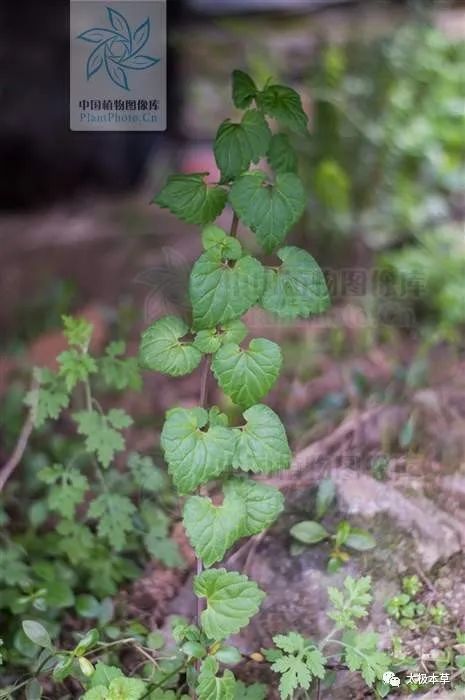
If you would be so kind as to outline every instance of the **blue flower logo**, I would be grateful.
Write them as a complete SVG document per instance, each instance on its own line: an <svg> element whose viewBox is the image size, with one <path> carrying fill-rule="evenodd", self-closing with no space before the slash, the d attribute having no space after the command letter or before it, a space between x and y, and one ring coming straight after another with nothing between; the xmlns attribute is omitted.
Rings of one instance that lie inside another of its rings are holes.
<svg viewBox="0 0 465 700"><path fill-rule="evenodd" d="M107 6L108 15L111 28L92 28L76 37L92 44L97 44L88 57L86 71L88 80L100 70L104 69L113 83L126 90L130 90L126 70L145 70L157 64L161 59L139 53L148 41L151 29L149 17L139 26L133 32L122 13Z"/></svg>

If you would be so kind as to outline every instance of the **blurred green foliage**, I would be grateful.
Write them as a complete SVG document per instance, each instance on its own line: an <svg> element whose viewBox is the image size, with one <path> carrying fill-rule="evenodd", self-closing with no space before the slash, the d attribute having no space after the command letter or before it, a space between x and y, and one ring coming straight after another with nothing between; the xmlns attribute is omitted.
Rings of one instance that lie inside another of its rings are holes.
<svg viewBox="0 0 465 700"><path fill-rule="evenodd" d="M463 77L465 42L454 42L432 27L417 22L404 25L389 35L375 41L328 45L319 52L315 66L311 66L310 93L312 101L311 140L300 144L301 165L311 197L305 229L311 239L346 235L359 235L371 247L376 249L413 236L424 227L459 215L459 196L465 188L465 100Z"/></svg>

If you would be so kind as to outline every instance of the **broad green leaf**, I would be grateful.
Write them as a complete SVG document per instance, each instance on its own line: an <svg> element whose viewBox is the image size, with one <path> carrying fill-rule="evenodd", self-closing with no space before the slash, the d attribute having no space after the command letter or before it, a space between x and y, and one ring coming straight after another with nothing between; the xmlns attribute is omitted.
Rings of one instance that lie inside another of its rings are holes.
<svg viewBox="0 0 465 700"><path fill-rule="evenodd" d="M217 327L209 329L198 331L193 344L201 352L207 354L215 354L221 346L228 343L240 343L244 340L248 333L248 328L241 320L237 319Z"/></svg>
<svg viewBox="0 0 465 700"><path fill-rule="evenodd" d="M236 683L234 675L230 670L226 670L222 676L218 676L219 666L217 662L212 657L208 657L202 664L198 679L197 692L197 696L199 700L234 700Z"/></svg>
<svg viewBox="0 0 465 700"><path fill-rule="evenodd" d="M217 225L211 224L203 229L202 234L202 243L204 250L217 251L222 260L238 260L242 255L242 248L240 243L237 239L227 233Z"/></svg>
<svg viewBox="0 0 465 700"><path fill-rule="evenodd" d="M360 528L351 528L350 532L345 542L346 546L357 551L367 551L373 549L376 545L376 541L374 537L368 532Z"/></svg>
<svg viewBox="0 0 465 700"><path fill-rule="evenodd" d="M282 125L296 132L307 133L307 128L308 118L303 109L301 99L298 93L288 86L276 85L268 85L259 95L257 99L259 106L265 113L274 118Z"/></svg>
<svg viewBox="0 0 465 700"><path fill-rule="evenodd" d="M42 688L39 682L35 679L31 679L27 684L25 688L25 694L26 700L40 700L42 697Z"/></svg>
<svg viewBox="0 0 465 700"><path fill-rule="evenodd" d="M52 644L50 636L48 632L42 624L33 620L24 620L22 623L22 628L25 636L38 646L50 649L52 648Z"/></svg>
<svg viewBox="0 0 465 700"><path fill-rule="evenodd" d="M257 94L258 92L257 88L252 78L244 72L240 70L234 70L232 74L232 96L234 105L239 109L246 109L250 104Z"/></svg>
<svg viewBox="0 0 465 700"><path fill-rule="evenodd" d="M336 493L334 482L329 478L321 481L318 487L316 498L316 516L319 520L324 516L335 499Z"/></svg>
<svg viewBox="0 0 465 700"><path fill-rule="evenodd" d="M231 466L235 448L236 434L232 429L219 425L208 425L209 417L207 411L201 408L187 409L183 408L174 408L168 412L161 436L161 445L176 487L181 494L191 493L200 485L217 477Z"/></svg>
<svg viewBox="0 0 465 700"><path fill-rule="evenodd" d="M251 406L268 393L278 377L282 363L282 356L280 348L277 344L267 339L259 338L251 341L247 350L234 343L225 344L215 355L212 365L212 370L222 390L237 404L243 408L247 408Z"/></svg>
<svg viewBox="0 0 465 700"><path fill-rule="evenodd" d="M266 155L271 137L271 133L267 121L261 113L255 110L247 110L239 124L232 122L228 119L221 124L217 132L214 144L214 152L216 161L224 182L228 182L247 170L252 162L257 163L262 156Z"/></svg>
<svg viewBox="0 0 465 700"><path fill-rule="evenodd" d="M236 685L236 692L233 700L266 700L267 690L266 685L259 683L255 683L251 685L247 686L243 683L237 680Z"/></svg>
<svg viewBox="0 0 465 700"><path fill-rule="evenodd" d="M207 567L222 559L226 551L240 538L257 534L271 525L283 509L283 496L276 488L245 479L233 479L224 485L224 495L223 504L215 506L209 497L193 496L187 499L184 509L184 526L197 555Z"/></svg>
<svg viewBox="0 0 465 700"><path fill-rule="evenodd" d="M298 164L297 154L292 147L289 140L289 137L285 134L278 133L273 135L268 149L267 158L274 171L278 173L297 172Z"/></svg>
<svg viewBox="0 0 465 700"><path fill-rule="evenodd" d="M168 209L179 218L189 223L200 225L204 225L215 220L223 210L226 203L227 191L221 187L208 185L204 180L206 173L182 174L170 176L165 186L153 201L161 207Z"/></svg>
<svg viewBox="0 0 465 700"><path fill-rule="evenodd" d="M91 502L88 512L88 517L98 519L98 526L97 531L99 536L107 538L113 548L120 551L125 546L127 538L127 534L133 530L132 515L137 511L135 507L128 497L115 493L103 493Z"/></svg>
<svg viewBox="0 0 465 700"><path fill-rule="evenodd" d="M184 339L189 331L188 325L180 318L173 316L167 316L154 323L145 330L142 335L139 353L141 366L147 369L164 373L173 376L180 376L191 373L199 364L203 355L199 349L193 345L192 341Z"/></svg>
<svg viewBox="0 0 465 700"><path fill-rule="evenodd" d="M287 246L277 251L277 256L284 262L277 270L267 269L266 274L265 290L261 302L263 308L284 318L293 319L299 317L307 318L312 315L324 312L328 307L330 302L329 295L324 276L319 266L310 254L303 250L293 246Z"/></svg>
<svg viewBox="0 0 465 700"><path fill-rule="evenodd" d="M290 532L293 537L304 544L315 544L329 537L329 534L321 524L315 521L303 521L298 523L291 528Z"/></svg>
<svg viewBox="0 0 465 700"><path fill-rule="evenodd" d="M240 537L251 536L265 530L277 519L284 507L284 500L282 494L277 488L245 478L235 478L225 484L224 488L225 498L241 504L237 509L238 528ZM244 508L244 515L240 514Z"/></svg>
<svg viewBox="0 0 465 700"><path fill-rule="evenodd" d="M256 614L265 596L255 583L237 572L229 572L224 569L208 569L194 578L194 593L199 597L207 599L207 606L201 615L201 625L208 638L220 641L238 632L243 627L247 625L251 617Z"/></svg>
<svg viewBox="0 0 465 700"><path fill-rule="evenodd" d="M241 526L245 519L245 502L233 491L225 495L223 503L217 506L213 504L209 497L192 496L185 501L183 522L189 539L197 555L207 567L223 559L225 553L241 536Z"/></svg>
<svg viewBox="0 0 465 700"><path fill-rule="evenodd" d="M119 431L130 426L133 421L122 409L112 409L105 415L93 410L82 411L72 415L76 421L78 428L78 433L86 437L85 443L87 451L95 453L98 460L105 468L109 466L115 454L124 450L125 444L123 437Z"/></svg>
<svg viewBox="0 0 465 700"><path fill-rule="evenodd" d="M192 269L190 279L190 297L193 309L194 325L197 330L208 329L220 324L224 324L241 316L258 301L262 295L264 286L264 269L260 262L251 256L245 256L238 260L229 264L224 262L220 256L216 256L207 251L197 260Z"/></svg>
<svg viewBox="0 0 465 700"><path fill-rule="evenodd" d="M148 687L142 680L135 678L127 678L122 676L116 677L111 681L107 687L104 685L95 685L85 693L82 700L141 700Z"/></svg>
<svg viewBox="0 0 465 700"><path fill-rule="evenodd" d="M255 171L241 176L232 184L229 197L231 205L238 216L255 233L260 244L267 253L271 252L283 242L288 232L301 216L305 208L307 197L300 179L293 173L278 173L274 183L269 182L265 173L261 171Z"/></svg>
<svg viewBox="0 0 465 700"><path fill-rule="evenodd" d="M288 468L291 460L291 453L284 427L276 413L266 405L258 404L245 411L244 416L246 424L237 431L239 435L233 460L233 467L256 473L273 473L279 470Z"/></svg>

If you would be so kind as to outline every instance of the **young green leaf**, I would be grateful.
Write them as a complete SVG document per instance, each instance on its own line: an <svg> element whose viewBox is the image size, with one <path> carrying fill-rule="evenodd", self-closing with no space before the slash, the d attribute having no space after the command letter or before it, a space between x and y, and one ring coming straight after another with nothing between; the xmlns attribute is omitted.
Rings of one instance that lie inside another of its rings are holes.
<svg viewBox="0 0 465 700"><path fill-rule="evenodd" d="M117 678L124 677L121 669L115 666L109 666L101 662L97 662L96 669L92 677L90 683L91 688L101 685L107 688L110 685L111 681Z"/></svg>
<svg viewBox="0 0 465 700"><path fill-rule="evenodd" d="M258 96L257 100L259 108L267 114L275 119L282 125L296 132L306 134L307 130L308 118L303 109L301 99L298 93L290 87L279 85L268 85Z"/></svg>
<svg viewBox="0 0 465 700"><path fill-rule="evenodd" d="M284 318L293 319L299 317L306 318L315 314L324 312L329 306L329 295L324 276L319 266L310 254L303 250L293 246L288 246L277 251L277 255L283 263L277 271L270 269L266 271L265 289L261 302L263 308Z"/></svg>
<svg viewBox="0 0 465 700"><path fill-rule="evenodd" d="M363 678L368 686L372 687L376 679L381 680L385 671L389 670L390 660L388 655L378 650L379 638L378 634L371 632L361 632L349 631L344 634L342 641L345 649L344 659L350 671L360 671Z"/></svg>
<svg viewBox="0 0 465 700"><path fill-rule="evenodd" d="M219 665L215 659L208 657L202 664L198 679L197 694L199 700L234 700L236 682L233 674L230 670L226 670L222 676L218 676Z"/></svg>
<svg viewBox="0 0 465 700"><path fill-rule="evenodd" d="M291 453L284 427L276 413L269 407L262 404L258 404L246 410L243 415L246 421L245 425L238 430L238 438L233 461L233 467L252 472L269 474L289 467L291 459Z"/></svg>
<svg viewBox="0 0 465 700"><path fill-rule="evenodd" d="M139 353L141 366L147 369L160 372L174 376L180 376L191 373L200 363L202 354L198 348L194 346L192 342L184 339L189 331L188 325L180 318L173 316L167 316L155 322L143 331Z"/></svg>
<svg viewBox="0 0 465 700"><path fill-rule="evenodd" d="M274 655L275 660L271 667L275 671L281 674L280 691L283 700L294 696L294 691L300 688L308 690L314 677L321 679L325 678L325 670L324 665L326 660L321 651L312 644L307 642L301 635L295 632L291 632L286 635L278 635L272 638L276 645L281 651L277 657Z"/></svg>
<svg viewBox="0 0 465 700"><path fill-rule="evenodd" d="M87 380L90 375L96 373L98 369L96 361L91 357L80 350L76 348L72 348L63 352L56 358L59 366L59 376L63 378L68 392L70 392L79 382Z"/></svg>
<svg viewBox="0 0 465 700"><path fill-rule="evenodd" d="M303 521L293 526L290 531L291 535L300 542L307 544L315 544L329 537L329 534L321 524L315 521Z"/></svg>
<svg viewBox="0 0 465 700"><path fill-rule="evenodd" d="M167 208L179 218L189 223L200 225L205 225L215 220L223 210L227 199L227 191L221 187L208 185L204 180L206 173L187 174L180 174L169 177L167 183L155 199L154 202L163 208Z"/></svg>
<svg viewBox="0 0 465 700"><path fill-rule="evenodd" d="M269 182L265 173L259 170L241 175L233 184L230 191L229 200L234 210L241 220L251 228L265 252L270 253L283 242L288 232L299 219L304 211L307 199L303 186L299 178L293 173L278 173L274 183Z"/></svg>
<svg viewBox="0 0 465 700"><path fill-rule="evenodd" d="M257 94L258 90L254 82L250 76L241 70L234 70L232 74L232 93L234 105L240 110L247 109Z"/></svg>
<svg viewBox="0 0 465 700"><path fill-rule="evenodd" d="M39 385L38 388L33 388L26 396L24 401L26 405L34 409L34 423L35 427L39 428L50 418L56 420L59 416L62 410L69 405L70 397L68 390L66 388L64 379L50 370L46 369L35 368L34 375Z"/></svg>
<svg viewBox="0 0 465 700"><path fill-rule="evenodd" d="M344 591L331 587L328 590L328 595L333 607L328 613L328 617L336 622L339 628L355 629L355 624L354 620L365 617L368 613L368 606L372 600L371 589L371 577L363 577L358 579L348 576L344 582Z"/></svg>
<svg viewBox="0 0 465 700"><path fill-rule="evenodd" d="M237 680L236 685L236 692L233 700L266 700L267 690L266 685L259 683L255 683L251 685L247 686L243 683Z"/></svg>
<svg viewBox="0 0 465 700"><path fill-rule="evenodd" d="M248 334L248 330L245 324L241 320L237 319L217 327L203 330L197 332L193 345L201 352L207 354L215 354L221 346L228 343L241 343Z"/></svg>
<svg viewBox="0 0 465 700"><path fill-rule="evenodd" d="M51 487L48 494L48 504L51 509L59 513L64 517L69 518L73 518L76 506L83 501L84 496L89 487L88 479L82 474L75 469L67 469L61 465L53 465L55 466L43 468L38 474L38 478Z"/></svg>
<svg viewBox="0 0 465 700"><path fill-rule="evenodd" d="M239 124L232 122L228 119L221 124L217 132L214 144L215 159L222 176L222 181L228 182L247 170L251 163L257 163L267 152L271 137L271 132L264 116L256 110L247 110Z"/></svg>
<svg viewBox="0 0 465 700"><path fill-rule="evenodd" d="M232 266L225 263L219 255L213 255L210 250L201 255L194 265L191 272L189 290L193 311L195 329L199 330L211 328L215 326L238 318L254 305L263 294L264 282L264 269L260 262L251 256L245 256L234 262Z"/></svg>
<svg viewBox="0 0 465 700"><path fill-rule="evenodd" d="M316 496L316 516L319 520L324 516L335 499L336 493L334 482L330 479L324 479L319 484Z"/></svg>
<svg viewBox="0 0 465 700"><path fill-rule="evenodd" d="M159 494L167 485L167 478L164 472L155 465L151 457L146 456L142 456L137 453L131 453L128 457L128 467L130 468L134 481L138 487L145 491Z"/></svg>
<svg viewBox="0 0 465 700"><path fill-rule="evenodd" d="M126 543L128 533L133 529L132 516L136 510L134 505L127 497L114 493L103 493L91 502L88 512L88 517L98 519L98 536L107 538L113 548L117 550L123 549Z"/></svg>
<svg viewBox="0 0 465 700"><path fill-rule="evenodd" d="M209 417L207 411L201 408L187 409L183 408L175 408L168 412L161 436L161 445L176 487L181 494L191 493L200 485L220 475L231 466L235 449L236 435L232 429L219 425L208 425Z"/></svg>
<svg viewBox="0 0 465 700"><path fill-rule="evenodd" d="M346 546L357 551L368 551L376 547L376 541L374 537L368 532L360 528L352 528L351 526L350 532L345 542Z"/></svg>
<svg viewBox="0 0 465 700"><path fill-rule="evenodd" d="M212 369L221 388L237 404L244 408L249 408L264 396L274 384L279 374L282 363L282 356L280 348L277 344L267 339L259 338L251 341L247 350L234 343L226 344L216 353L212 365Z"/></svg>
<svg viewBox="0 0 465 700"><path fill-rule="evenodd" d="M91 339L93 327L85 318L78 318L71 316L63 315L62 318L64 328L63 333L67 340L70 346L78 346L81 350L86 351Z"/></svg>
<svg viewBox="0 0 465 700"><path fill-rule="evenodd" d="M83 411L73 414L73 416L78 426L78 433L85 436L86 449L90 452L94 452L98 460L105 468L109 466L115 454L123 450L125 446L125 442L119 430L129 427L132 423L132 419L121 409L112 409L106 416L96 411L91 410Z"/></svg>
<svg viewBox="0 0 465 700"><path fill-rule="evenodd" d="M140 390L142 383L137 359L134 357L123 357L126 350L126 344L122 341L114 341L106 348L105 355L99 360L98 365L104 380L108 387L121 391L127 388L135 390Z"/></svg>
<svg viewBox="0 0 465 700"><path fill-rule="evenodd" d="M285 173L289 172L296 173L298 168L298 162L297 155L291 145L287 134L278 133L273 135L269 145L267 156L268 162L275 172L280 173Z"/></svg>
<svg viewBox="0 0 465 700"><path fill-rule="evenodd" d="M240 243L237 239L227 233L220 227L214 224L210 224L202 230L202 244L205 251L209 250L220 256L222 260L238 260L242 255L242 248Z"/></svg>
<svg viewBox="0 0 465 700"><path fill-rule="evenodd" d="M27 638L37 645L44 648L50 649L52 648L52 644L50 636L48 632L42 624L33 620L24 620L22 623L22 629Z"/></svg>
<svg viewBox="0 0 465 700"><path fill-rule="evenodd" d="M194 590L197 596L207 599L207 608L202 612L201 619L202 627L208 638L219 641L224 639L237 632L248 623L250 619L258 610L265 596L255 583L251 581L246 577L235 572L229 572L224 569L208 569L194 578Z"/></svg>

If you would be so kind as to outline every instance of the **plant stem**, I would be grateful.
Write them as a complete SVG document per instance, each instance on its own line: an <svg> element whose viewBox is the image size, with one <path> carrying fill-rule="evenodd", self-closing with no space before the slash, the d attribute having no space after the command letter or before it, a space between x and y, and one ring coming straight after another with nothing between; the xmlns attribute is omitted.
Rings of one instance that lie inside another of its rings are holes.
<svg viewBox="0 0 465 700"><path fill-rule="evenodd" d="M232 221L231 225L230 234L233 238L237 236L238 225L239 223L239 219L236 213L234 212Z"/></svg>

